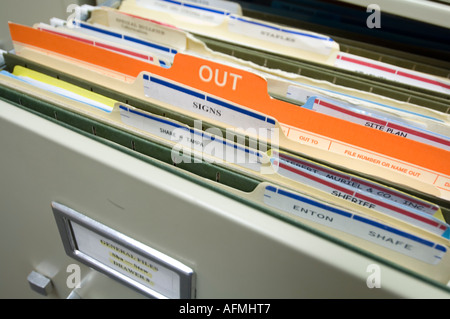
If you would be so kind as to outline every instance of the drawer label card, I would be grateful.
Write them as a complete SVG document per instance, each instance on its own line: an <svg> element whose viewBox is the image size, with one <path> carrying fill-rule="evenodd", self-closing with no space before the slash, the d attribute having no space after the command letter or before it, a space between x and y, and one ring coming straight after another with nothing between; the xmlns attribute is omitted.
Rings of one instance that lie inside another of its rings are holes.
<svg viewBox="0 0 450 319"><path fill-rule="evenodd" d="M53 202L52 207L58 228L66 251L68 255L151 298L164 299L182 299L193 298L195 290L194 283L194 273L192 269L164 254L102 224L59 203Z"/></svg>

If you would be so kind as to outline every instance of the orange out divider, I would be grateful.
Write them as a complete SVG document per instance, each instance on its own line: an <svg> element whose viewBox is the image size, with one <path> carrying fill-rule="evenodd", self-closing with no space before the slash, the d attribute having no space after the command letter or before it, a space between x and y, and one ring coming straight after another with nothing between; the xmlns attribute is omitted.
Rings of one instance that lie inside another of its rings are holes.
<svg viewBox="0 0 450 319"><path fill-rule="evenodd" d="M211 94L229 101L265 114L274 118L279 122L381 154L449 176L450 172L450 152L442 149L398 136L325 115L270 97L268 93L267 83L265 79L253 73L233 67L180 53L176 53L172 67L164 68L68 38L14 23L9 24L12 40L16 42L50 51L72 58L93 64L133 77L138 77L141 72L145 71Z"/></svg>

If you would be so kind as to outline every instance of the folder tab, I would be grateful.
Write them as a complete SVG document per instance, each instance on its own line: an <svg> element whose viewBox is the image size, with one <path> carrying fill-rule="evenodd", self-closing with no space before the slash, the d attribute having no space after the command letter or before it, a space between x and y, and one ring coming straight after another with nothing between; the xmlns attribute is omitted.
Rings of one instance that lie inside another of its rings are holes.
<svg viewBox="0 0 450 319"><path fill-rule="evenodd" d="M389 79L389 80L428 89L433 91L450 94L450 80L436 76L403 68L378 61L343 52L340 52L337 56L334 65L340 68L353 71Z"/></svg>
<svg viewBox="0 0 450 319"><path fill-rule="evenodd" d="M414 197L374 182L342 173L327 167L313 163L289 154L271 150L273 164L277 167L277 172L281 175L304 184L312 186L336 197L396 218L436 234L445 238L450 239L450 226L446 223L438 206L426 201Z"/></svg>
<svg viewBox="0 0 450 319"><path fill-rule="evenodd" d="M400 253L433 265L439 264L447 252L447 247L442 245L420 237L408 232L387 225L381 221L369 218L340 209L331 206L274 186L267 186L263 195L263 199L266 204L286 212L314 222L327 227L339 230Z"/></svg>
<svg viewBox="0 0 450 319"><path fill-rule="evenodd" d="M183 1L149 0L126 0L121 3L120 11L157 20L165 21L187 31L212 37L217 37L227 41L280 53L290 56L295 56L323 63L330 63L334 61L339 50L339 44L327 36L304 30L287 27L250 18L219 8L215 8L199 4L193 5Z"/></svg>
<svg viewBox="0 0 450 319"><path fill-rule="evenodd" d="M20 66L15 66L13 74L2 70L0 73L7 76L12 77L47 91L52 92L70 99L76 100L88 105L109 113L113 110L114 105L116 101L113 100L96 93L87 90L63 81L58 80L52 77L46 75Z"/></svg>

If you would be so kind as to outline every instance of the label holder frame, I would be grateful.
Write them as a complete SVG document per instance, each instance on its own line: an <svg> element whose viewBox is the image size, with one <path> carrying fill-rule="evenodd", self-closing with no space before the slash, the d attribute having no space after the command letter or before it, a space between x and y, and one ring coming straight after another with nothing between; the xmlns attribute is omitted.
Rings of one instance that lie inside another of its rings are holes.
<svg viewBox="0 0 450 319"><path fill-rule="evenodd" d="M134 290L150 298L157 299L171 299L161 293L146 286L97 260L78 249L75 235L71 223L73 222L96 234L112 241L141 256L174 272L179 275L180 282L179 291L179 299L191 299L195 298L196 290L196 273L189 267L167 255L137 241L109 227L58 202L52 201L51 206L57 226L66 254L78 261L100 272Z"/></svg>

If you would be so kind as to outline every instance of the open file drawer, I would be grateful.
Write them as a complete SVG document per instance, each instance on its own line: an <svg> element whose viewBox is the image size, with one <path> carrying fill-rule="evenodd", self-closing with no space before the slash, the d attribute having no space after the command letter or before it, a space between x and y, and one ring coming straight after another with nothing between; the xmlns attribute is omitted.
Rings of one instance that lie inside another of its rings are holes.
<svg viewBox="0 0 450 319"><path fill-rule="evenodd" d="M2 215L1 230L2 237L0 250L2 254L0 298L37 298L42 296L30 288L27 277L33 270L50 279L53 287L47 298L65 298L72 294L84 298L138 298L142 294L68 256L65 251L51 206L52 202L58 202L185 265L193 271L192 298L448 298L450 294L447 288L429 282L377 259L263 213L259 210L140 159L8 103L0 101L0 132L2 189L0 201ZM80 272L80 288L73 288L74 269ZM370 284L379 270L379 289Z"/></svg>

